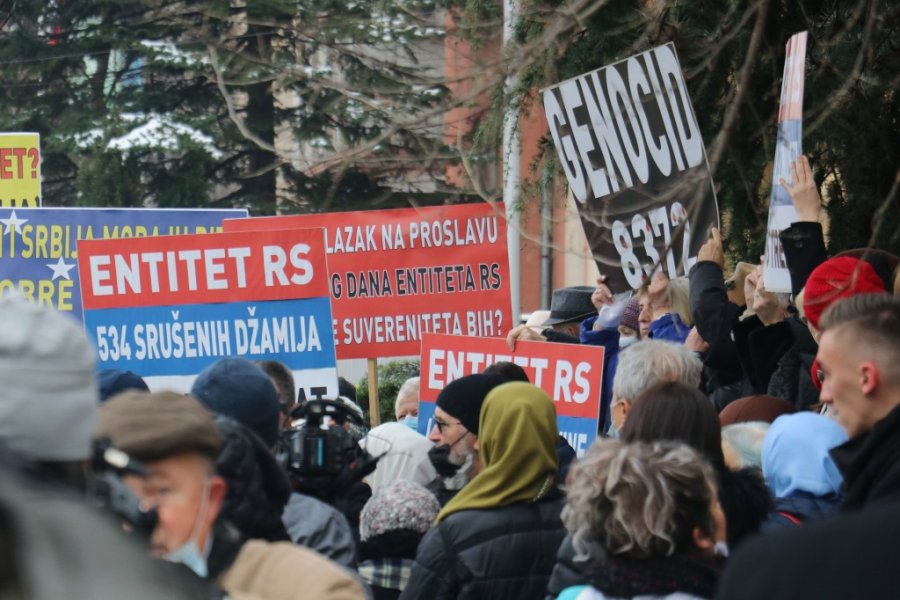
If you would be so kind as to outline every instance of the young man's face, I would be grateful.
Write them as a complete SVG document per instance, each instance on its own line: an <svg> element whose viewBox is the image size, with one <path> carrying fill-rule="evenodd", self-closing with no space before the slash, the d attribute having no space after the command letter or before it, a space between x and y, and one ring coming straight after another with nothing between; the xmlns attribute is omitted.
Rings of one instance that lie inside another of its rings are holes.
<svg viewBox="0 0 900 600"><path fill-rule="evenodd" d="M840 332L830 330L822 334L817 355L818 364L824 375L820 397L821 402L827 404L851 439L859 436L869 431L874 422L870 404L861 388L861 374L859 361L845 337L840 336Z"/></svg>
<svg viewBox="0 0 900 600"><path fill-rule="evenodd" d="M157 509L158 521L151 537L151 552L154 556L162 557L176 550L193 537L198 547L202 552L225 496L226 484L222 478L212 473L212 466L207 459L195 454L183 454L144 464L149 473L146 478L131 476L125 477L125 483L137 496L144 506Z"/></svg>

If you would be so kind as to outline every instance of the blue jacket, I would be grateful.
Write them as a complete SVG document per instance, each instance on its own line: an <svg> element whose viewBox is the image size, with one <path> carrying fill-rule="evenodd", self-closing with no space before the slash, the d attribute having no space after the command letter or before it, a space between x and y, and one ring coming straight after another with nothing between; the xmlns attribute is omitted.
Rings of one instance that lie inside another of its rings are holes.
<svg viewBox="0 0 900 600"><path fill-rule="evenodd" d="M619 346L619 334L617 328L607 328L594 331L593 328L597 315L586 318L581 324L580 343L604 347L604 359L599 430L599 434L604 434L609 427L610 421L610 405L612 397L612 384L618 362Z"/></svg>
<svg viewBox="0 0 900 600"><path fill-rule="evenodd" d="M650 330L649 337L653 339L682 343L686 340L691 328L686 325L677 313L667 313L653 321L650 325Z"/></svg>
<svg viewBox="0 0 900 600"><path fill-rule="evenodd" d="M836 495L825 497L817 497L807 493L798 492L794 495L775 499L775 507L769 517L763 524L762 532L774 531L786 527L795 527L810 522L838 514L840 507L840 496Z"/></svg>

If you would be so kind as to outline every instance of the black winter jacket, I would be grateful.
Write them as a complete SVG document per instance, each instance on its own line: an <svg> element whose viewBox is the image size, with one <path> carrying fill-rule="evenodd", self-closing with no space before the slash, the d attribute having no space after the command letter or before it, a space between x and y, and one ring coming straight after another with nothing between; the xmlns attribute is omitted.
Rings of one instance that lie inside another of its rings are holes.
<svg viewBox="0 0 900 600"><path fill-rule="evenodd" d="M280 517L291 492L290 485L286 474L259 436L233 419L219 415L216 419L216 424L223 438L223 444L216 462L216 470L228 482L228 491L220 514L237 528L243 536L249 539L262 539L268 541L289 541L289 537Z"/></svg>
<svg viewBox="0 0 900 600"><path fill-rule="evenodd" d="M841 515L801 527L759 536L749 541L729 559L716 598L723 600L821 600L859 598L900 598L900 579L897 575L897 548L900 537L900 503L893 502L848 515Z"/></svg>
<svg viewBox="0 0 900 600"><path fill-rule="evenodd" d="M732 332L742 309L729 301L725 287L722 268L712 261L701 261L694 265L689 274L691 311L698 333L709 345L709 349L702 356L704 367L704 389L719 410L735 399L752 394L752 389L742 370L737 347Z"/></svg>
<svg viewBox="0 0 900 600"><path fill-rule="evenodd" d="M450 515L427 532L418 549L410 580L401 596L401 600L483 599L488 600L509 599L522 600L543 598L554 563L557 549L565 535L560 516L564 498L558 496L533 503L520 503L495 509L465 510Z"/></svg>
<svg viewBox="0 0 900 600"><path fill-rule="evenodd" d="M575 586L586 585L589 581L586 571L591 564L604 556L605 552L595 539L587 539L588 548L585 556L578 557L572 542L572 536L568 533L560 545L556 557L556 561L546 591L546 600L555 600L567 588Z"/></svg>
<svg viewBox="0 0 900 600"><path fill-rule="evenodd" d="M844 478L845 499L841 509L847 511L858 510L875 503L892 502L900 502L900 405L876 424L870 432L862 436L851 440L833 449L831 455Z"/></svg>

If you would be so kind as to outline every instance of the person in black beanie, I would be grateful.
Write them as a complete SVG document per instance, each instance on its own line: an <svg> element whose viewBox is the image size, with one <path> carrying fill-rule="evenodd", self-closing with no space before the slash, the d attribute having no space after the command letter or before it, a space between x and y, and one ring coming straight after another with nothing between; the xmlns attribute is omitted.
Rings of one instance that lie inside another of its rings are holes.
<svg viewBox="0 0 900 600"><path fill-rule="evenodd" d="M477 439L481 406L489 391L505 382L499 375L472 374L450 382L438 395L432 428L427 438L436 445L429 451L429 459L439 476L427 486L443 506L478 473L480 466L474 444Z"/></svg>

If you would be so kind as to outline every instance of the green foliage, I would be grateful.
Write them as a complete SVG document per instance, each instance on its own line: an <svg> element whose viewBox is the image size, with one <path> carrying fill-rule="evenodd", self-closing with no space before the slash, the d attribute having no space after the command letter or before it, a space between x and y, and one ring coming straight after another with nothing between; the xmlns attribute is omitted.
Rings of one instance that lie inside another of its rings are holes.
<svg viewBox="0 0 900 600"><path fill-rule="evenodd" d="M809 155L830 216L829 250L833 252L871 244L900 253L900 198L895 190L900 162L900 113L895 78L900 69L900 2L842 1L703 0L696 2L638 2L618 0L590 4L574 19L571 7L583 5L555 0L523 0L516 38L531 58L517 74L519 83L511 99L491 105L491 111L484 117L480 139L495 139L499 117L510 103L519 101L526 110L534 100L534 91L668 42L675 45L708 150L722 132L726 113L736 101L743 67L749 63L748 81L727 136L721 161L712 166L729 254L737 258L755 260L763 249L771 181L764 180L774 158L777 119L786 42L796 32L809 30L804 107L804 151ZM748 56L758 11L765 10L757 53ZM546 160L556 151L547 143L538 160ZM525 189L531 202L540 201L532 189Z"/></svg>
<svg viewBox="0 0 900 600"><path fill-rule="evenodd" d="M399 389L407 379L419 375L420 365L419 360L394 361L378 365L378 391L380 422L382 423L395 420L394 405ZM369 409L369 396L368 377L363 377L357 385L357 402L366 414L368 421Z"/></svg>

